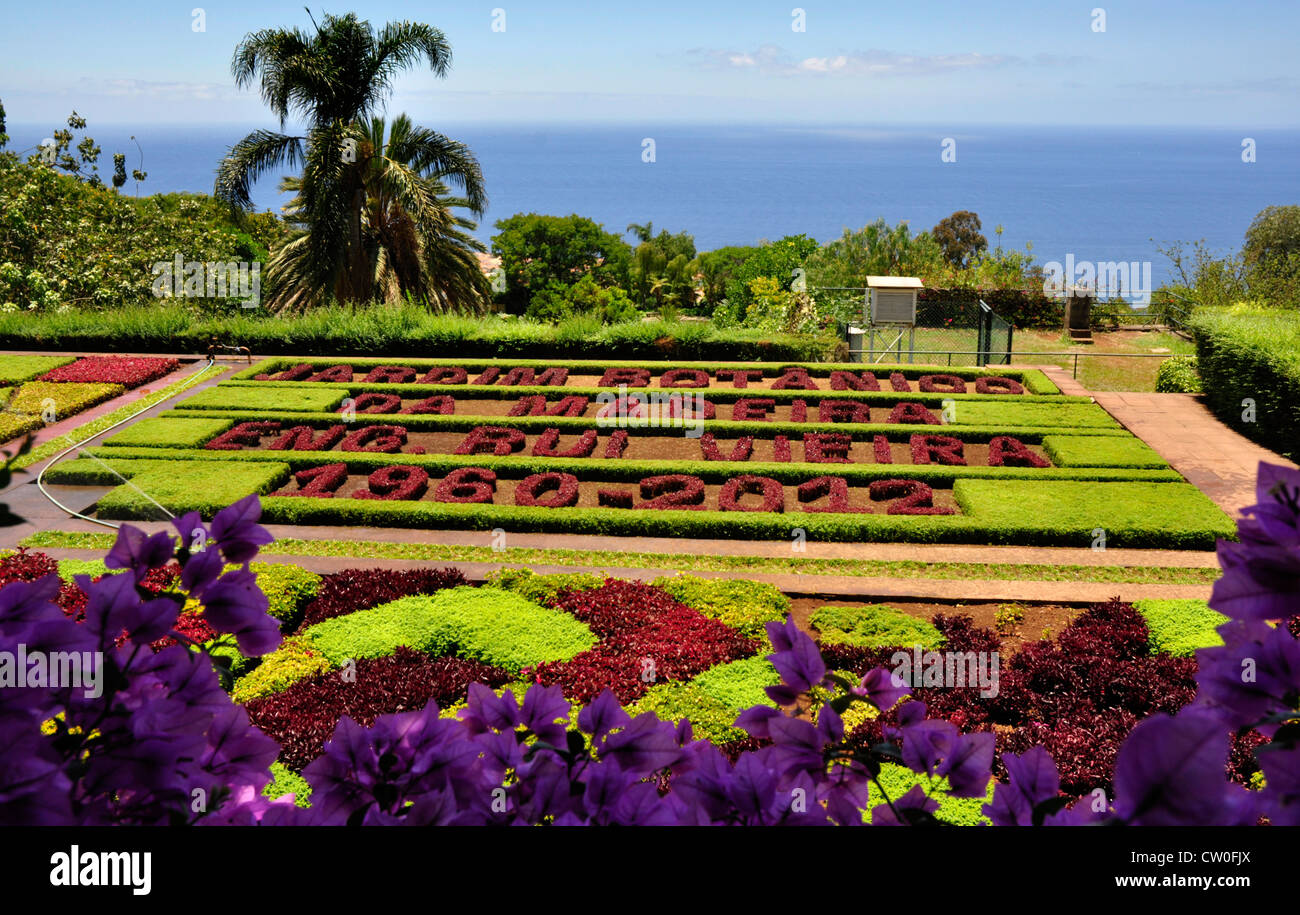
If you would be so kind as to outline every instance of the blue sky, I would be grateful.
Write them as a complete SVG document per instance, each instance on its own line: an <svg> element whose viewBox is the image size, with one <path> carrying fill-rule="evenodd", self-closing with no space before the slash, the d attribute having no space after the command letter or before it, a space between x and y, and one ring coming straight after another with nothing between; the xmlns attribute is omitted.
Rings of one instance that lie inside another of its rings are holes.
<svg viewBox="0 0 1300 915"><path fill-rule="evenodd" d="M410 18L442 28L454 47L455 63L449 79L412 71L400 79L390 109L407 111L421 122L661 122L1173 125L1254 129L1296 126L1300 67L1293 45L1300 28L1300 4L1292 0L1150 0L1143 2L1035 0L912 0L890 3L801 1L580 3L491 0L453 3L354 2L350 8L376 24ZM245 33L260 28L310 24L300 2L217 0L124 5L82 0L21 4L6 0L0 26L0 94L12 123L60 123L73 107L96 124L249 123L268 119L255 92L236 90L228 69L233 48ZM805 31L792 29L796 4L804 11ZM505 31L492 31L495 9L505 12ZM191 11L201 5L205 29L196 32ZM1105 31L1094 31L1096 7L1105 10Z"/></svg>

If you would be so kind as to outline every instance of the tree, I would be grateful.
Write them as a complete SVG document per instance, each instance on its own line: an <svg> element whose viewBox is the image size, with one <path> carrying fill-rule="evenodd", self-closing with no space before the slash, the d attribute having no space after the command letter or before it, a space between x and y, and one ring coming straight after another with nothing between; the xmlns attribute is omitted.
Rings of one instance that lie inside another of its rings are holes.
<svg viewBox="0 0 1300 915"><path fill-rule="evenodd" d="M448 148L444 137L414 125L403 113L388 126L382 117L372 117L361 125L356 157L366 201L362 214L362 241L369 279L368 300L395 303L409 298L440 312L456 309L482 310L491 298L491 286L475 257L485 246L468 234L476 223L452 211L462 207L479 216L479 211L467 198L452 196L446 184L448 161L455 162L459 181L482 182L468 150L457 143ZM270 295L271 306L279 310L299 309L311 303L311 286L307 273L314 229L303 217L302 179L290 178L280 188L300 194L286 208L286 219L299 224L300 234L275 252L267 271L274 278Z"/></svg>
<svg viewBox="0 0 1300 915"><path fill-rule="evenodd" d="M1242 251L1242 260L1251 296L1276 304L1295 306L1300 296L1300 206L1269 206L1258 213L1247 230Z"/></svg>
<svg viewBox="0 0 1300 915"><path fill-rule="evenodd" d="M988 248L987 238L979 231L982 227L978 215L972 211L956 211L950 216L940 221L934 228L931 233L942 249L945 260L956 269L963 269L971 265L974 260Z"/></svg>
<svg viewBox="0 0 1300 915"><path fill-rule="evenodd" d="M368 301L374 293L375 273L366 240L367 182L376 166L362 147L370 138L365 126L383 108L396 75L423 60L438 77L447 75L452 51L442 31L425 24L408 22L389 23L376 33L369 23L349 14L340 17L326 15L312 34L299 29L269 29L247 34L237 47L231 67L237 85L244 89L258 80L262 98L279 118L282 131L291 113L307 124L304 136L266 130L254 131L229 150L219 167L214 194L239 210L251 210L250 189L259 176L279 166L302 167L294 217L308 228L291 256L279 260L277 268L293 267L291 275L268 269L268 284L294 308L319 303L330 297L353 304ZM470 212L482 213L487 201L478 165L466 147L432 131L418 129L418 152L406 170L380 166L390 191L390 205L404 206L420 194L412 187L398 195L396 182L432 175L459 188ZM399 268L407 274L418 272L421 266L407 263ZM424 218L419 206L412 220Z"/></svg>
<svg viewBox="0 0 1300 915"><path fill-rule="evenodd" d="M592 220L575 214L563 217L531 213L517 215L496 222L497 234L492 237L492 252L501 257L507 284L505 299L508 308L518 314L525 309L533 296L553 282L566 286L575 283L589 272L601 286L623 285L627 280L631 249L627 244Z"/></svg>

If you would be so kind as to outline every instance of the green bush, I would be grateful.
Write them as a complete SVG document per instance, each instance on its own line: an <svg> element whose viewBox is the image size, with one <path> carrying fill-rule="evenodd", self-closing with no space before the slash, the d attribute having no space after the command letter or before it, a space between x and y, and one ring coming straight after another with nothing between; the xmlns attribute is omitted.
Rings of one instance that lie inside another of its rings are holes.
<svg viewBox="0 0 1300 915"><path fill-rule="evenodd" d="M751 637L760 638L765 637L765 624L770 621L782 621L790 611L790 601L780 590L771 584L739 579L709 579L688 575L674 575L657 578L651 583L664 589L680 602Z"/></svg>
<svg viewBox="0 0 1300 915"><path fill-rule="evenodd" d="M569 573L539 574L527 568L503 568L487 574L486 581L493 586L516 593L534 603L543 606L551 606L560 590L587 590L597 588L605 583L605 577L591 573Z"/></svg>
<svg viewBox="0 0 1300 915"><path fill-rule="evenodd" d="M823 606L814 611L809 620L811 626L819 632L820 640L828 644L842 644L872 648L920 646L925 649L938 649L943 644L943 637L932 624L884 605L855 606Z"/></svg>
<svg viewBox="0 0 1300 915"><path fill-rule="evenodd" d="M1042 437L1042 446L1053 463L1060 467L1118 467L1141 468L1168 468L1168 464L1158 453L1136 437L1120 436L1051 435Z"/></svg>
<svg viewBox="0 0 1300 915"><path fill-rule="evenodd" d="M0 443L35 430L41 427L43 423L39 417L24 414L0 413Z"/></svg>
<svg viewBox="0 0 1300 915"><path fill-rule="evenodd" d="M261 663L235 681L231 694L233 701L242 704L259 697L283 691L295 682L331 669L333 665L312 643L306 636L287 637L275 651L262 657Z"/></svg>
<svg viewBox="0 0 1300 915"><path fill-rule="evenodd" d="M125 389L121 384L61 382L27 382L22 385L10 401L7 408L12 411L34 415L42 414L47 400L53 402L56 417L62 419L123 393Z"/></svg>
<svg viewBox="0 0 1300 915"><path fill-rule="evenodd" d="M979 400L957 400L953 406L955 424L965 426L993 426L1001 428L1026 427L1120 428L1120 424L1097 404L1067 403L1028 403L983 399Z"/></svg>
<svg viewBox="0 0 1300 915"><path fill-rule="evenodd" d="M720 744L747 737L748 733L733 726L738 711L709 695L693 681L676 681L654 685L628 709L633 716L649 712L656 715L662 720L676 722L685 717L692 723L692 735L694 739L704 739L716 744Z"/></svg>
<svg viewBox="0 0 1300 915"><path fill-rule="evenodd" d="M257 586L268 596L269 606L268 613L282 623L282 628L289 632L295 628L307 603L317 594L321 581L321 576L295 565L285 563L254 562L249 565L256 576Z"/></svg>
<svg viewBox="0 0 1300 915"><path fill-rule="evenodd" d="M1189 322L1197 348L1197 371L1201 379L1207 405L1221 420L1237 432L1292 460L1300 459L1300 315L1293 310L1234 308L1196 310Z"/></svg>
<svg viewBox="0 0 1300 915"><path fill-rule="evenodd" d="M1200 393L1202 389L1200 378L1197 372L1197 361L1195 356L1175 356L1161 361L1156 374L1155 391L1159 393Z"/></svg>
<svg viewBox="0 0 1300 915"><path fill-rule="evenodd" d="M884 788L886 796L892 801L899 799L916 785L920 785L927 796L939 803L939 807L935 814L936 818L949 825L960 826L991 825L991 820L982 813L983 805L991 803L996 780L990 779L986 796L981 798L956 798L948 793L948 781L946 777L935 780L933 786L925 773L916 773L901 765L886 763L880 768L879 781ZM874 784L869 787L870 808L885 802L879 788ZM869 808L864 818L866 822L871 822L872 814Z"/></svg>
<svg viewBox="0 0 1300 915"><path fill-rule="evenodd" d="M261 794L274 800L287 794L293 794L295 798L294 802L296 806L304 808L310 807L310 799L312 791L310 784L299 774L286 767L283 763L276 761L271 764L270 769L272 780L263 790Z"/></svg>
<svg viewBox="0 0 1300 915"><path fill-rule="evenodd" d="M76 361L74 356L5 355L0 356L0 384L13 384L31 380L61 366Z"/></svg>
<svg viewBox="0 0 1300 915"><path fill-rule="evenodd" d="M764 656L754 657L717 665L697 675L691 682L708 696L720 702L733 712L733 717L741 711L757 705L776 706L765 691L765 687L776 685L781 681L775 669Z"/></svg>
<svg viewBox="0 0 1300 915"><path fill-rule="evenodd" d="M235 420L224 418L189 417L173 412L164 415L142 419L104 440L105 444L117 446L197 448L234 425Z"/></svg>
<svg viewBox="0 0 1300 915"><path fill-rule="evenodd" d="M517 672L524 667L554 660L566 660L597 643L588 626L565 612L541 607L517 594L495 588L458 587L429 595L417 595L318 623L305 633L322 653L337 666L348 659L383 657L402 645L433 654L455 654Z"/></svg>
<svg viewBox="0 0 1300 915"><path fill-rule="evenodd" d="M1150 643L1153 651L1188 657L1193 656L1197 649L1213 647L1224 644L1222 638L1216 631L1217 627L1228 621L1227 617L1210 608L1204 600L1138 600L1132 605L1143 615L1148 625Z"/></svg>
<svg viewBox="0 0 1300 915"><path fill-rule="evenodd" d="M636 306L625 290L617 286L605 287L599 286L589 273L574 283L568 284L553 280L531 296L526 314L529 319L554 323L576 316L589 316L604 324L616 324L637 320L640 316Z"/></svg>

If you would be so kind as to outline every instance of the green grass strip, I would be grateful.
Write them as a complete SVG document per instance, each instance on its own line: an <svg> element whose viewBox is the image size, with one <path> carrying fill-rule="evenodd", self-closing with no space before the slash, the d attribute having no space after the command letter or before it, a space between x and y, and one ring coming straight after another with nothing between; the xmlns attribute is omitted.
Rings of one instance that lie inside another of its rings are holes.
<svg viewBox="0 0 1300 915"><path fill-rule="evenodd" d="M706 555L619 551L547 549L509 547L499 550L484 546L354 540L282 538L262 548L260 555L341 557L362 560L386 559L441 562L501 563L510 565L664 569L697 572L739 572L768 574L829 575L910 579L1109 582L1141 584L1210 585L1221 575L1218 567L1059 565L1055 564L931 562L908 560L860 560L829 558ZM107 551L116 540L113 534L48 530L34 533L21 541L21 545L34 549L79 549Z"/></svg>

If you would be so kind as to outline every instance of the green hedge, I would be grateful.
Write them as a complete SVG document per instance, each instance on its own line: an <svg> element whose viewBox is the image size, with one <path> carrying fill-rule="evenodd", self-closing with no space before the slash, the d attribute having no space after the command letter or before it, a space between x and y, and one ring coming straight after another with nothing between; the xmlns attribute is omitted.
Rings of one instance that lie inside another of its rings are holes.
<svg viewBox="0 0 1300 915"><path fill-rule="evenodd" d="M597 640L586 625L567 613L540 606L515 593L493 588L458 587L429 595L417 595L318 623L304 631L311 641L336 667L348 659L388 656L400 645L435 654L455 654L514 671L547 661L568 659L593 646Z"/></svg>
<svg viewBox="0 0 1300 915"><path fill-rule="evenodd" d="M943 643L943 638L939 631L930 623L884 605L862 606L823 606L814 611L809 620L812 627L818 630L821 641L828 644L841 644L872 648L920 646L928 650L939 649Z"/></svg>
<svg viewBox="0 0 1300 915"><path fill-rule="evenodd" d="M776 685L780 682L780 677L770 662L762 655L714 666L693 678L692 682L710 697L722 703L732 711L733 717L742 711L756 705L776 706L765 691L766 687Z"/></svg>
<svg viewBox="0 0 1300 915"><path fill-rule="evenodd" d="M249 410L283 412L330 412L339 406L348 392L345 387L320 384L308 386L257 382L250 384L220 384L203 390L177 404L178 407L200 410Z"/></svg>
<svg viewBox="0 0 1300 915"><path fill-rule="evenodd" d="M1197 649L1222 645L1223 641L1216 629L1228 621L1227 617L1210 608L1207 602L1200 600L1138 600L1133 605L1145 618L1148 626L1150 643L1153 650L1177 656L1193 656Z"/></svg>
<svg viewBox="0 0 1300 915"><path fill-rule="evenodd" d="M628 707L629 713L634 716L646 713L653 713L662 720L675 723L684 718L691 722L693 739L705 739L717 745L748 737L748 733L733 726L739 713L725 703L707 693L693 681L670 681L650 687L642 697Z"/></svg>
<svg viewBox="0 0 1300 915"><path fill-rule="evenodd" d="M0 354L0 384L12 384L32 380L54 369L75 361L76 356L45 356Z"/></svg>
<svg viewBox="0 0 1300 915"><path fill-rule="evenodd" d="M12 350L53 350L71 352L128 352L151 353L204 352L214 338L226 344L246 346L259 355L345 356L381 352L395 356L515 357L659 359L718 359L815 361L829 357L843 344L836 338L778 334L750 329L721 329L701 322L637 322L606 326L591 334L574 335L557 326L494 316L480 318L434 315L419 307L385 305L367 308L321 307L298 316L243 312L221 315L196 315L191 309L151 304L96 311L0 314L0 348Z"/></svg>
<svg viewBox="0 0 1300 915"><path fill-rule="evenodd" d="M221 462L217 464L179 461L161 463L130 474L130 485L123 484L109 491L97 503L98 517L106 519L164 519L166 515L159 505L176 515L196 509L208 515L252 493L265 494L282 486L288 480L289 468L284 463Z"/></svg>
<svg viewBox="0 0 1300 915"><path fill-rule="evenodd" d="M952 409L956 426L989 426L1001 429L1019 427L1121 428L1120 424L1097 404L1069 403L1016 402L1004 398L1000 400L957 401Z"/></svg>
<svg viewBox="0 0 1300 915"><path fill-rule="evenodd" d="M1139 468L1168 468L1168 464L1158 453L1136 437L1052 435L1044 437L1041 444L1053 463L1061 467L1116 467Z"/></svg>
<svg viewBox="0 0 1300 915"><path fill-rule="evenodd" d="M325 656L315 647L310 639L304 636L296 636L285 639L275 651L264 656L259 665L235 681L231 694L233 701L242 704L256 698L282 691L299 680L330 670L333 666Z"/></svg>
<svg viewBox="0 0 1300 915"><path fill-rule="evenodd" d="M1189 322L1197 348L1197 367L1208 406L1227 426L1291 460L1300 460L1300 312L1279 309L1255 310L1232 308L1196 310ZM1247 401L1253 401L1253 414Z"/></svg>
<svg viewBox="0 0 1300 915"><path fill-rule="evenodd" d="M104 444L128 447L158 447L197 448L234 425L235 420L223 418L189 417L170 411L164 415L142 419L105 440Z"/></svg>

